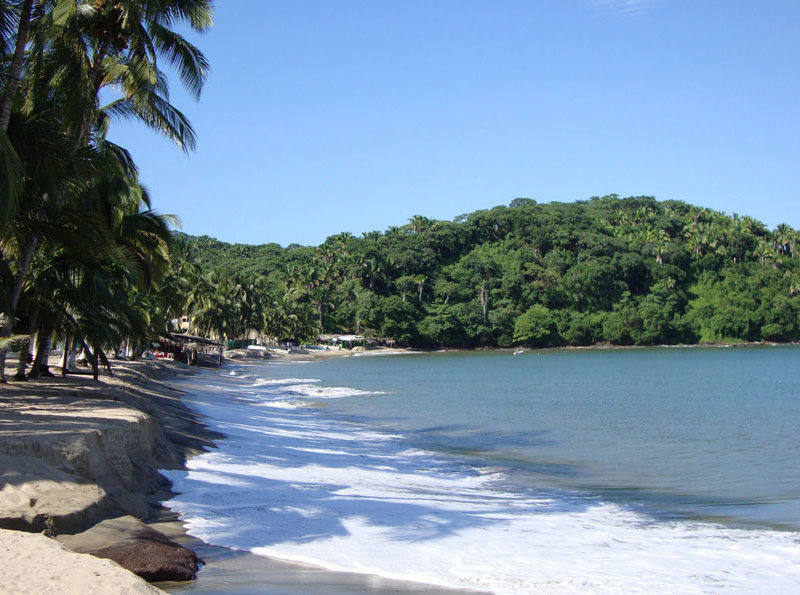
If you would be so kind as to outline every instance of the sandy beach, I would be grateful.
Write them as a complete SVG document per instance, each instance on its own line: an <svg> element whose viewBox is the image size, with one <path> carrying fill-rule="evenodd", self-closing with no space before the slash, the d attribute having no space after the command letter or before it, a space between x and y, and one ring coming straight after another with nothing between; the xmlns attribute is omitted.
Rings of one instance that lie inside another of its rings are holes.
<svg viewBox="0 0 800 595"><path fill-rule="evenodd" d="M131 593L153 591L144 581L110 561L77 553L116 544L123 534L119 531L87 549L79 536L102 521L115 518L127 518L129 534L143 529L135 524L157 520L161 509L159 501L169 495L169 485L157 471L162 468L180 468L188 455L212 444L215 435L202 426L180 401L180 394L162 381L192 371L183 366L153 362L122 362L114 367L114 378L104 374L97 383L89 375L79 374L0 385L0 523L3 560L0 583L6 587L40 579L21 591L34 592L105 592L129 589ZM25 564L25 560L47 561L52 577L36 574ZM72 552L57 541L67 542Z"/></svg>
<svg viewBox="0 0 800 595"><path fill-rule="evenodd" d="M128 593L197 591L207 593L243 593L268 590L273 593L446 592L428 586L363 575L332 572L208 545L187 535L178 519L159 504L170 497L170 486L157 470L183 468L187 457L211 447L220 436L209 430L181 401L181 392L170 385L168 380L196 372L190 367L170 362L114 362L113 378L105 372L96 383L88 373L0 384L0 592L63 593ZM162 539L194 550L205 563L194 581L157 581L154 587L116 563L81 552L102 552L124 544L137 552L153 544L136 541L146 531L158 531L157 541ZM269 360L298 361L356 355L348 350L310 350L305 353L271 352ZM246 359L247 353L235 352L228 354L233 361ZM12 357L7 364L10 374L16 362ZM45 560L47 572L39 570Z"/></svg>

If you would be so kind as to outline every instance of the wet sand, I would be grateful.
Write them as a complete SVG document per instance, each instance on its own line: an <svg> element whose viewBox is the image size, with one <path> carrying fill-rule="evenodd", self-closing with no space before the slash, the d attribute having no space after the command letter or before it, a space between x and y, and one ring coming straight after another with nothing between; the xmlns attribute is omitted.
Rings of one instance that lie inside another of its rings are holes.
<svg viewBox="0 0 800 595"><path fill-rule="evenodd" d="M273 595L297 595L306 594L341 595L367 593L398 594L424 593L435 595L443 595L449 593L467 593L476 591L445 589L425 584L390 580L371 575L336 572L210 545L185 534L179 522L154 523L155 528L195 551L206 563L199 573L195 581L179 583L156 583L158 587L170 593L189 593L251 595L266 593Z"/></svg>

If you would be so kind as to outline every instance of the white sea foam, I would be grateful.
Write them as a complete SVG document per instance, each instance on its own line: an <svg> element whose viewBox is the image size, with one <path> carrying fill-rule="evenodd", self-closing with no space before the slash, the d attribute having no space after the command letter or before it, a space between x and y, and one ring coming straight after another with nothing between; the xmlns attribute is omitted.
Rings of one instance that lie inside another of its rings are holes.
<svg viewBox="0 0 800 595"><path fill-rule="evenodd" d="M253 384L254 387L267 386L277 386L300 383L307 384L322 382L318 379L291 378L279 379L258 378Z"/></svg>
<svg viewBox="0 0 800 595"><path fill-rule="evenodd" d="M327 387L304 383L302 384L293 384L282 387L286 394L288 394L310 398L319 399L341 398L355 396L381 395L387 393L379 391L368 391L347 387Z"/></svg>
<svg viewBox="0 0 800 595"><path fill-rule="evenodd" d="M295 400L270 400L272 401L262 402L257 405L264 407L275 408L280 409L296 409L308 406L301 401Z"/></svg>
<svg viewBox="0 0 800 595"><path fill-rule="evenodd" d="M186 471L166 471L180 495L165 504L180 514L190 533L207 542L329 568L457 587L487 589L498 593L553 592L796 592L800 591L799 533L733 529L701 522L659 522L619 505L575 497L506 492L489 468L476 473L420 450L408 448L399 437L351 424L325 419L312 409L274 410L242 402L229 403L209 392L193 402L193 406L216 422L216 427L227 435L216 450L192 458Z"/></svg>
<svg viewBox="0 0 800 595"><path fill-rule="evenodd" d="M356 352L352 354L352 357L366 357L387 356L406 355L419 354L419 352L410 351L406 350L400 350L382 349L384 350L372 351Z"/></svg>
<svg viewBox="0 0 800 595"><path fill-rule="evenodd" d="M311 360L303 360L285 361L281 361L270 361L269 364L271 366L295 366L312 364L315 363Z"/></svg>

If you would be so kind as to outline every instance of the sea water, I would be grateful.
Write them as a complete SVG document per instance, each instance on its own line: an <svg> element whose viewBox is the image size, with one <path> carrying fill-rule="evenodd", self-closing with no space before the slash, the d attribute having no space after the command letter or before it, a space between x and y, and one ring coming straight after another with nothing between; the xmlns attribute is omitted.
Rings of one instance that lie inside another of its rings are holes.
<svg viewBox="0 0 800 595"><path fill-rule="evenodd" d="M214 450L190 459L187 471L167 472L179 495L166 503L184 519L190 533L209 543L329 568L448 586L476 588L501 593L548 592L800 592L800 349L793 347L667 348L632 350L573 350L418 354L352 357L304 363L231 365L187 379L188 404L225 435Z"/></svg>

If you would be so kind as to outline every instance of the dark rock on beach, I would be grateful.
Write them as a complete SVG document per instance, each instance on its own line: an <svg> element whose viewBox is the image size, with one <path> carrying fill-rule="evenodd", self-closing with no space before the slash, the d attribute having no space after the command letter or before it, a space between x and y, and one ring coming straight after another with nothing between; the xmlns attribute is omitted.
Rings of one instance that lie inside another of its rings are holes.
<svg viewBox="0 0 800 595"><path fill-rule="evenodd" d="M84 532L73 536L59 536L59 540L75 551L112 560L124 568L150 582L169 581L184 581L194 579L201 562L194 552L171 540L162 533L146 525L133 517L128 516L104 521Z"/></svg>

